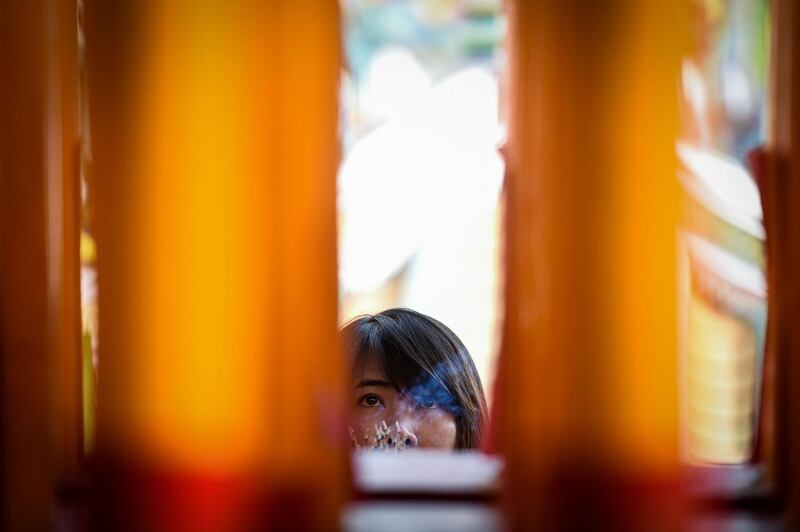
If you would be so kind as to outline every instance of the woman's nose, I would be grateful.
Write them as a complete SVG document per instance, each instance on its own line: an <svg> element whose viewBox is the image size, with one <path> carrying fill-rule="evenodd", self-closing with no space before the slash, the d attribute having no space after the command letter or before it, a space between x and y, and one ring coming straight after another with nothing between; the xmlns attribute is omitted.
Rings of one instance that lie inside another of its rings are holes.
<svg viewBox="0 0 800 532"><path fill-rule="evenodd" d="M397 443L407 448L413 448L417 447L419 443L416 435L406 424L402 424L398 421L396 424Z"/></svg>

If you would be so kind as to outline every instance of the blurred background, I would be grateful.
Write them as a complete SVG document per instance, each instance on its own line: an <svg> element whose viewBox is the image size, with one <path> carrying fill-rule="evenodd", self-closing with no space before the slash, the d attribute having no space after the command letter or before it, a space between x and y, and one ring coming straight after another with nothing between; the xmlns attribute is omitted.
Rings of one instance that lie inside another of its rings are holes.
<svg viewBox="0 0 800 532"><path fill-rule="evenodd" d="M501 77L506 60L504 49L506 26L501 0L386 1L350 0L342 2L346 62L341 91L341 129L343 154L338 180L340 321L394 307L408 307L438 318L459 336L472 354L489 397L498 344L500 308L499 293L500 205L504 166L499 150L505 138L505 123L501 113L503 97Z"/></svg>
<svg viewBox="0 0 800 532"><path fill-rule="evenodd" d="M682 311L683 357L684 450L687 458L701 462L733 464L749 461L754 452L762 393L767 305L765 237L762 203L756 172L767 134L768 88L771 31L769 1L699 1L695 7L695 44L681 63L681 134L677 143L678 177L684 191L682 224L679 234L679 290Z"/></svg>

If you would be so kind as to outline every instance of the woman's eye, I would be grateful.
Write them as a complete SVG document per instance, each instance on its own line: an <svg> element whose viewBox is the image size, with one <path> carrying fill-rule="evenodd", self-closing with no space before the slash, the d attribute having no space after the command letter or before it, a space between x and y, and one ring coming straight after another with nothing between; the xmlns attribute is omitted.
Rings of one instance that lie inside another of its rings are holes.
<svg viewBox="0 0 800 532"><path fill-rule="evenodd" d="M359 404L366 407L373 408L381 406L382 402L379 396L372 394L367 394L360 399Z"/></svg>
<svg viewBox="0 0 800 532"><path fill-rule="evenodd" d="M422 399L418 404L419 407L426 409L432 409L438 407L437 403L433 400L427 399Z"/></svg>

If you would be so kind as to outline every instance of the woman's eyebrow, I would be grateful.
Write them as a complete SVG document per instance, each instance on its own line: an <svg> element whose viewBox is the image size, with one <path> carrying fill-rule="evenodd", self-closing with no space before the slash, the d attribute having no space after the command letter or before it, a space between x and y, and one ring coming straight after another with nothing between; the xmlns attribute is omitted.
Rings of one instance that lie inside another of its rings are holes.
<svg viewBox="0 0 800 532"><path fill-rule="evenodd" d="M358 388L372 386L380 387L393 388L393 386L390 382L383 380L379 380L374 379L370 380L363 380L357 383L353 388Z"/></svg>

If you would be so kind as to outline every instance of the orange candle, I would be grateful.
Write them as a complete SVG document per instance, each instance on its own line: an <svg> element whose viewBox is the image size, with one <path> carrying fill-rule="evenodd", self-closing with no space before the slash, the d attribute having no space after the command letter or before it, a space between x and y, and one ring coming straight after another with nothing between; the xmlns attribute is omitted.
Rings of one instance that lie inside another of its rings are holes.
<svg viewBox="0 0 800 532"><path fill-rule="evenodd" d="M288 524L299 518L305 529L335 527L338 506L344 494L346 455L337 428L344 375L336 337L337 309L335 194L337 103L340 56L338 4L334 1L268 2L154 1L86 2L87 54L93 135L99 295L98 451L107 464L135 473L124 499L141 499L154 512L136 512L141 527L226 529L274 520ZM147 497L147 486L152 487L170 503ZM257 513L249 504L267 494ZM294 501L293 511L280 501Z"/></svg>
<svg viewBox="0 0 800 532"><path fill-rule="evenodd" d="M678 189L675 176L674 147L678 122L677 89L680 55L684 45L687 10L683 2L603 2L560 1L509 1L511 105L507 156L506 223L506 313L498 385L495 434L508 459L506 496L512 528L587 525L581 518L613 525L654 518L644 502L653 494L672 496L671 486L677 478L677 349L675 257ZM614 510L614 503L629 499L625 512Z"/></svg>

